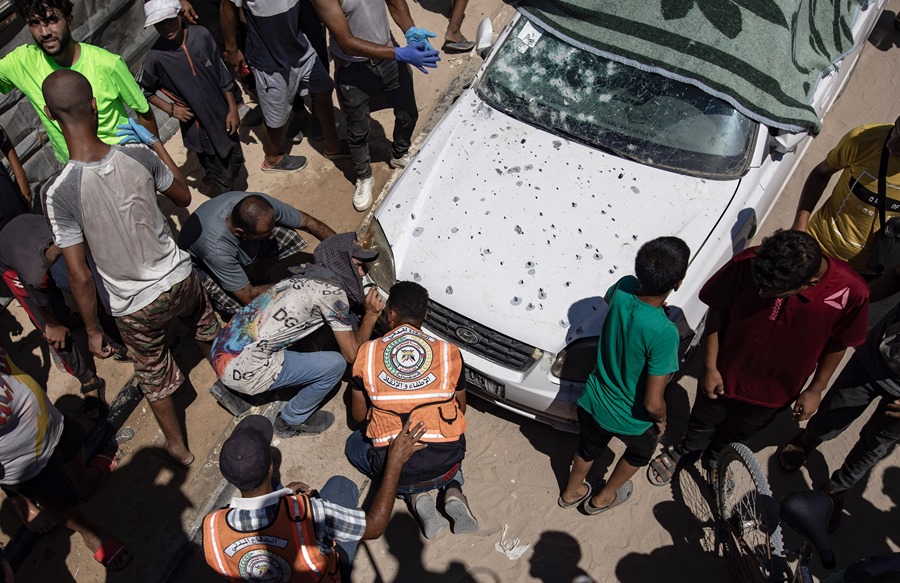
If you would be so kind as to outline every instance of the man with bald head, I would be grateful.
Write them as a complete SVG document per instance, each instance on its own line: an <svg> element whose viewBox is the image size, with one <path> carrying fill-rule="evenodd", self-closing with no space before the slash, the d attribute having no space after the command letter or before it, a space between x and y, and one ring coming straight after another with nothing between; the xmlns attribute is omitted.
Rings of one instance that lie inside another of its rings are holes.
<svg viewBox="0 0 900 583"><path fill-rule="evenodd" d="M156 191L160 191L177 206L187 207L192 199L183 175L155 136L133 120L119 126L118 134L126 145L108 145L97 137L97 107L88 79L73 70L59 69L48 76L42 86L46 116L60 125L71 158L45 195L46 214L69 271L71 289L85 324L91 351L102 359L109 356L97 319L96 292L85 254L91 253L110 298L110 307L124 342L133 355L136 379L164 433L165 443L161 445L174 462L187 466L195 458L187 448L171 396L184 380L165 343L165 333L173 319L180 319L193 330L197 341L210 343L220 327L188 254L177 247L165 219L157 206Z"/></svg>
<svg viewBox="0 0 900 583"><path fill-rule="evenodd" d="M231 316L269 288L271 284L287 276L271 269L277 261L292 257L308 245L295 229L301 229L322 240L336 233L316 218L263 193L227 192L201 204L187 220L179 235L179 246L190 254L216 311Z"/></svg>

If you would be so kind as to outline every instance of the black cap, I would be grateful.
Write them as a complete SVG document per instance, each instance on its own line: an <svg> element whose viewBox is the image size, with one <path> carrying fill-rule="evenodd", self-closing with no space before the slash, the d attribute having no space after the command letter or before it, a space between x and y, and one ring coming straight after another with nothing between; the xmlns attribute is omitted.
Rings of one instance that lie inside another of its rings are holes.
<svg viewBox="0 0 900 583"><path fill-rule="evenodd" d="M244 490L255 488L261 485L272 463L271 450L271 443L273 436L273 426L267 418L259 415L251 415L242 420L235 428L230 436L224 443L220 452L220 470L225 479L238 488Z"/></svg>

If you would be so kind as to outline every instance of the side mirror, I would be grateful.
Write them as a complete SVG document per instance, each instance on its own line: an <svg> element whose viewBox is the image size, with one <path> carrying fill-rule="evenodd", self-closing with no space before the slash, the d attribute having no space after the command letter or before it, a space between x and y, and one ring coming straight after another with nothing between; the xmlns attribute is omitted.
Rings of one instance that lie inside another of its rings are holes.
<svg viewBox="0 0 900 583"><path fill-rule="evenodd" d="M795 151L802 141L808 137L808 133L804 132L798 133L780 133L774 136L770 136L769 141L769 145L770 151L784 154Z"/></svg>
<svg viewBox="0 0 900 583"><path fill-rule="evenodd" d="M486 58L493 44L493 29L491 21L489 17L485 17L480 23L477 30L476 39L476 45L475 50L483 59Z"/></svg>

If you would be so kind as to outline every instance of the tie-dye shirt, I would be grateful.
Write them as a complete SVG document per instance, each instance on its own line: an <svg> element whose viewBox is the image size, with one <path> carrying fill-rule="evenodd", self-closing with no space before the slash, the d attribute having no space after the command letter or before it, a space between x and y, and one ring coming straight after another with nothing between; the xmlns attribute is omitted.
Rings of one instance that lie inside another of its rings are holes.
<svg viewBox="0 0 900 583"><path fill-rule="evenodd" d="M212 346L211 359L218 376L228 388L246 394L256 394L268 390L281 372L284 359L283 351L289 346L313 332L325 323L335 332L352 330L347 295L341 287L329 281L301 276L296 276L276 284L239 311L217 335Z"/></svg>

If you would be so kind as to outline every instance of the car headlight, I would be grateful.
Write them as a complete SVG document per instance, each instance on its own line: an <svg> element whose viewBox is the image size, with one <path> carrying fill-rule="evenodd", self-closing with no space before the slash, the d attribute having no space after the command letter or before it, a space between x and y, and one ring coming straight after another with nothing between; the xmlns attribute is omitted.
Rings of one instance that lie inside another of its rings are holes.
<svg viewBox="0 0 900 583"><path fill-rule="evenodd" d="M382 290L387 291L396 283L396 278L393 254L389 243L379 222L373 219L363 237L361 243L364 248L373 250L378 252L378 256L375 260L368 263L368 275Z"/></svg>
<svg viewBox="0 0 900 583"><path fill-rule="evenodd" d="M599 337L593 337L579 340L569 345L558 354L550 370L552 375L563 380L582 383L587 381L588 377L596 366Z"/></svg>

